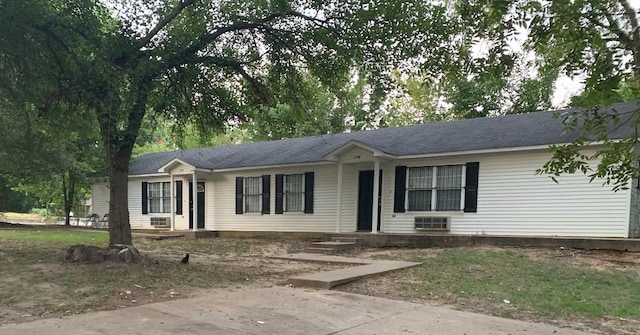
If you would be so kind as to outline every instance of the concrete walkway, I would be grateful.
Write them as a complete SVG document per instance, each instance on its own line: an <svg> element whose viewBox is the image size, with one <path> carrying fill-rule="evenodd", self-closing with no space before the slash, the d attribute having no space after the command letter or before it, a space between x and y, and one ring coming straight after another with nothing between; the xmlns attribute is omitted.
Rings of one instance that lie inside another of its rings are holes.
<svg viewBox="0 0 640 335"><path fill-rule="evenodd" d="M327 255L306 253L298 253L272 257L274 258L292 260L332 263L336 263L353 264L358 266L349 267L330 271L315 273L297 277L290 278L288 282L293 285L300 287L305 287L325 289L330 289L336 286L360 279L401 269L412 267L422 264L418 262L393 261L381 260L361 259Z"/></svg>
<svg viewBox="0 0 640 335"><path fill-rule="evenodd" d="M103 312L84 314L61 318L40 320L21 324L0 326L0 335L45 334L49 335L102 334L196 334L223 334L227 335L268 334L291 335L295 334L320 335L336 334L340 335L403 334L437 334L548 335L585 335L589 333L547 325L505 319L406 302L325 290L319 291L289 287L247 288L242 287L234 291L218 292L196 298L177 300Z"/></svg>

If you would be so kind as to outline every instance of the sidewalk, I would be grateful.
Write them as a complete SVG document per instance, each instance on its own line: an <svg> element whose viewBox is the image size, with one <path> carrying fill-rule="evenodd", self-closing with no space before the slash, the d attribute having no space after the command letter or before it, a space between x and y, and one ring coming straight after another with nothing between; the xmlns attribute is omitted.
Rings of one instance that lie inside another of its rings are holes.
<svg viewBox="0 0 640 335"><path fill-rule="evenodd" d="M257 334L273 334L290 335L295 334L322 335L337 334L341 335L372 334L471 334L514 335L520 334L535 335L587 335L588 333L547 325L511 320L412 303L326 290L313 290L285 287L253 288L238 287L204 296L122 309L53 319L40 320L21 324L0 326L0 335L40 334L55 335L91 334L224 334L236 335Z"/></svg>

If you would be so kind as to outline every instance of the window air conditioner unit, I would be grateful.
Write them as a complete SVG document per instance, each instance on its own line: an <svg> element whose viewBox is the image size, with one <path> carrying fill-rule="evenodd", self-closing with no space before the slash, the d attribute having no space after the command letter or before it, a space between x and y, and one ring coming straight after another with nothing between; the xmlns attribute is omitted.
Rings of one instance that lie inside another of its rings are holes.
<svg viewBox="0 0 640 335"><path fill-rule="evenodd" d="M449 217L415 217L414 222L416 230L427 230L431 231L438 230L444 231L445 230L449 230Z"/></svg>
<svg viewBox="0 0 640 335"><path fill-rule="evenodd" d="M151 226L159 228L168 227L169 227L171 222L169 217L151 217L150 220Z"/></svg>

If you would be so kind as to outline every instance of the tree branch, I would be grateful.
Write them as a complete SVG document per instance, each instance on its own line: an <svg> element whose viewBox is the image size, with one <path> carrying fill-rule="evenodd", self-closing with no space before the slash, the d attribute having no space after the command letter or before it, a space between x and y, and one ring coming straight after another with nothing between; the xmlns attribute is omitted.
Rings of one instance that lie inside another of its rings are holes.
<svg viewBox="0 0 640 335"><path fill-rule="evenodd" d="M261 57L256 58L246 61L241 62L233 59L224 58L212 56L205 56L201 57L198 57L193 60L198 63L211 63L226 67L231 69L242 76L251 86L254 93L261 99L263 103L268 104L271 99L267 88L257 79L252 76L244 69L244 65L253 63L260 60Z"/></svg>
<svg viewBox="0 0 640 335"><path fill-rule="evenodd" d="M148 32L143 38L138 41L137 48L138 50L142 48L150 42L157 34L161 30L183 11L187 7L193 4L196 0L180 0L177 6L165 17L157 23L155 27Z"/></svg>
<svg viewBox="0 0 640 335"><path fill-rule="evenodd" d="M638 23L637 15L635 11L630 5L627 0L619 0L620 4L624 9L624 16L630 24L631 28L631 32L633 37L630 43L629 48L632 52L634 61L633 68L634 76L636 83L640 83L640 31Z"/></svg>

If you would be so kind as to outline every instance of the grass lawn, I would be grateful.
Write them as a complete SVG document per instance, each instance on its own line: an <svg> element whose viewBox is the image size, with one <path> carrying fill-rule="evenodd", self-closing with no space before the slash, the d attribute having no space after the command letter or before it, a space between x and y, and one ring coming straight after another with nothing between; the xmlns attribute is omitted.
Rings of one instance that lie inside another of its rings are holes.
<svg viewBox="0 0 640 335"><path fill-rule="evenodd" d="M9 219L27 219L39 221L42 220L42 216L38 214L30 213L26 213L6 212L0 212L0 219L4 218Z"/></svg>
<svg viewBox="0 0 640 335"><path fill-rule="evenodd" d="M574 325L581 324L600 329L611 334L634 334L640 327L640 253L625 253L631 260L624 260L605 254L606 259L612 258L610 262L593 262L587 251L504 248L459 248L455 249L436 249L408 250L392 253L373 254L373 258L385 258L424 262L421 266L412 268L383 277L370 279L368 283L357 283L344 287L346 291L371 294L375 287L382 288L391 297L419 302L427 302L452 306L464 310L511 318ZM625 327L636 331L625 332Z"/></svg>
<svg viewBox="0 0 640 335"><path fill-rule="evenodd" d="M51 246L67 246L75 244L100 245L104 245L108 244L108 233L104 231L91 231L66 229L64 230L0 230L0 240L30 242L36 244L47 244Z"/></svg>
<svg viewBox="0 0 640 335"><path fill-rule="evenodd" d="M533 260L523 254L507 250L490 250L455 249L442 251L435 258L423 259L425 265L414 270L413 275L421 281L403 284L405 290L415 296L424 296L434 292L441 295L449 295L455 298L469 298L486 300L505 304L505 299L512 304L541 316L548 316L556 318L580 315L587 318L608 316L625 318L629 317L640 318L640 278L637 274L613 269L599 270L589 268L585 266L572 266L549 260ZM414 260L422 258L416 256Z"/></svg>

